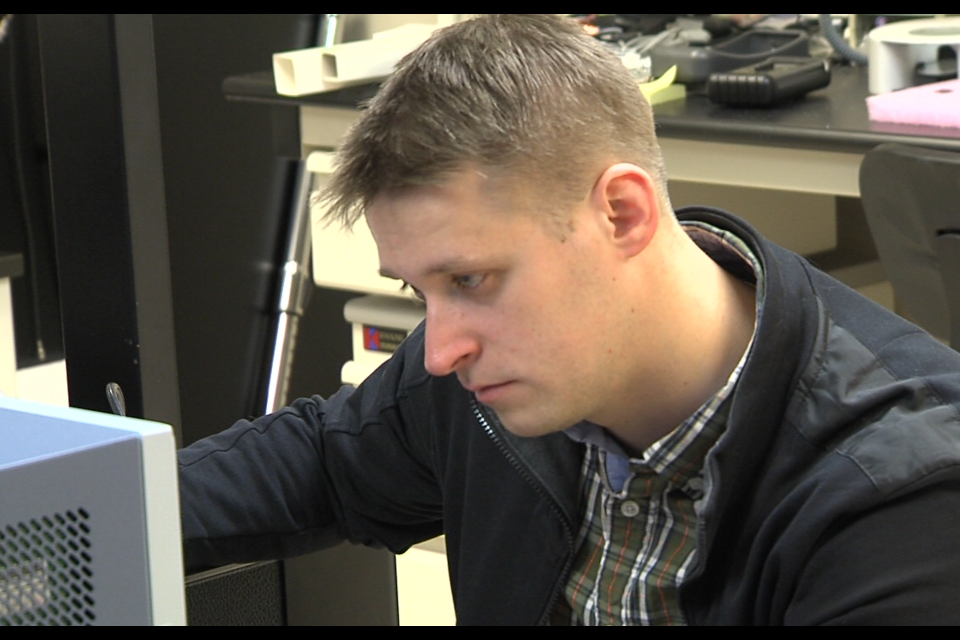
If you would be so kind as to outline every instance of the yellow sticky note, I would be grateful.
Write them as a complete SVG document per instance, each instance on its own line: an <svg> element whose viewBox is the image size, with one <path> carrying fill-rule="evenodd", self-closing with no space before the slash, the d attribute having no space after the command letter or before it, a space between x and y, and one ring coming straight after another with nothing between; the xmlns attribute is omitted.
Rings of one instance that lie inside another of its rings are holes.
<svg viewBox="0 0 960 640"><path fill-rule="evenodd" d="M677 67L673 66L658 78L648 82L639 84L640 90L651 104L656 104L685 97L685 86L674 84L677 73Z"/></svg>

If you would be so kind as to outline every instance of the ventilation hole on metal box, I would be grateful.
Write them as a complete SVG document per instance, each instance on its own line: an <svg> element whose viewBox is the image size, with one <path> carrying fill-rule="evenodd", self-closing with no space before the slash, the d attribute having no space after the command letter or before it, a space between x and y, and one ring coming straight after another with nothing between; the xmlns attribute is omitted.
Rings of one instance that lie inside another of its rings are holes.
<svg viewBox="0 0 960 640"><path fill-rule="evenodd" d="M28 521L0 525L0 626L90 625L96 620L93 560L90 537L91 527L89 512L82 509L43 516Z"/></svg>

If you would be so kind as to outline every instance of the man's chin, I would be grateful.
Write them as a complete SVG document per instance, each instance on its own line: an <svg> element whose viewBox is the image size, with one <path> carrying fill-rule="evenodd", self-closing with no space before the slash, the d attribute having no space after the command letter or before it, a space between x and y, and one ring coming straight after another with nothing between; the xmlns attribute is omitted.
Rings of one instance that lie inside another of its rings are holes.
<svg viewBox="0 0 960 640"><path fill-rule="evenodd" d="M524 438L533 438L540 437L563 430L568 427L555 425L553 421L536 418L530 415L525 415L521 412L517 411L504 410L498 411L492 407L486 407L496 414L499 421L504 428L512 434Z"/></svg>

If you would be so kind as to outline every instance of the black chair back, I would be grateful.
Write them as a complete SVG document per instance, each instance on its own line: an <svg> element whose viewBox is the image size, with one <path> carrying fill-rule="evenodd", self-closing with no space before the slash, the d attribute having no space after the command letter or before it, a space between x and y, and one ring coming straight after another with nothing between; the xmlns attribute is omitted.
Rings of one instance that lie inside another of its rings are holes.
<svg viewBox="0 0 960 640"><path fill-rule="evenodd" d="M859 176L861 198L869 226L885 271L897 298L911 320L938 337L949 340L954 349L960 350L960 153L927 149L897 144L882 144L867 154L861 166Z"/></svg>

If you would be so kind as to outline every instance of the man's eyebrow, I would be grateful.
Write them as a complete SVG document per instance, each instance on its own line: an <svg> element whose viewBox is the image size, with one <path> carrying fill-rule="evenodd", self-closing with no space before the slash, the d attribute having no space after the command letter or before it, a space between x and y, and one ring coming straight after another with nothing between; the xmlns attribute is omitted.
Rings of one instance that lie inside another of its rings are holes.
<svg viewBox="0 0 960 640"><path fill-rule="evenodd" d="M477 262L468 258L459 257L455 257L449 260L439 262L424 269L423 274L430 275L463 272L468 272L479 268ZM403 279L386 267L380 267L379 274L386 278L399 280Z"/></svg>

